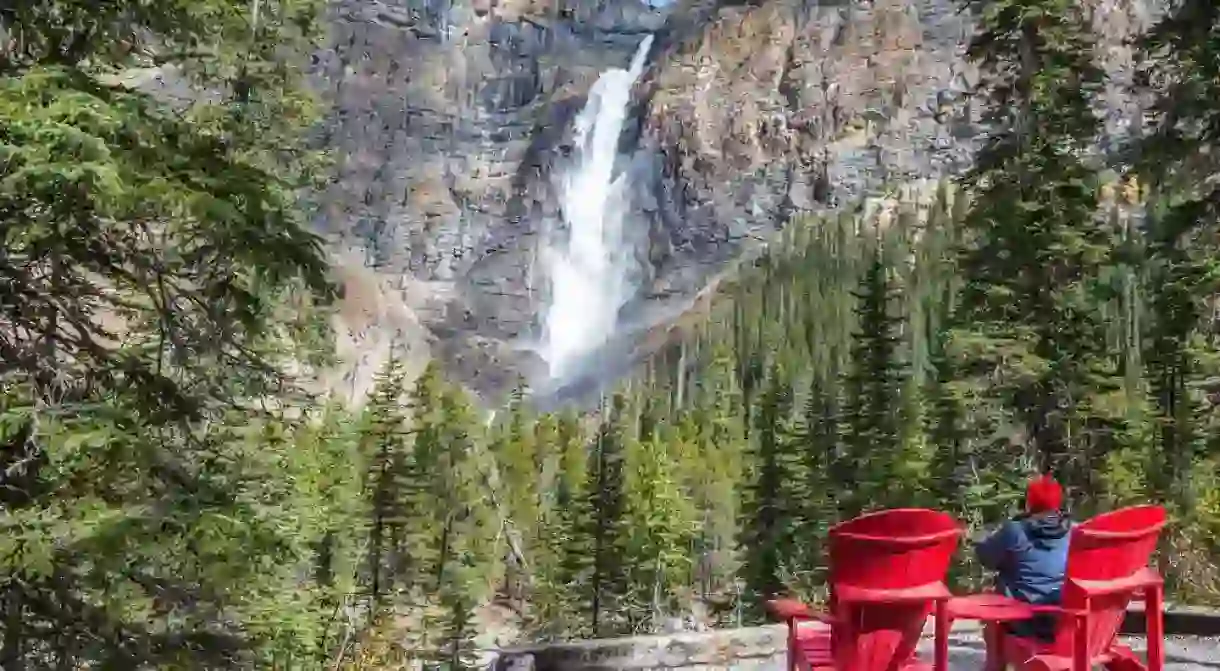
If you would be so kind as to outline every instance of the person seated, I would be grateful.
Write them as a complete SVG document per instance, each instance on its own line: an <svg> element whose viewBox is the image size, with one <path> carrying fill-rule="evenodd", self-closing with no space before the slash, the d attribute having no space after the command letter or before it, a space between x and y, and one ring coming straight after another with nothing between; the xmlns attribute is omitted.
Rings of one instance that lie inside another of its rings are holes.
<svg viewBox="0 0 1220 671"><path fill-rule="evenodd" d="M1061 486L1052 477L1043 475L1028 483L1025 500L1025 513L1006 522L995 532L977 544L975 550L977 558L984 567L997 572L997 585L1000 592L1011 598L1037 605L1059 605L1066 570L1071 522L1068 516L1061 511L1063 495ZM1010 623L1006 629L1014 635L1050 641L1054 636L1056 618L1052 615L1040 615L1032 619Z"/></svg>

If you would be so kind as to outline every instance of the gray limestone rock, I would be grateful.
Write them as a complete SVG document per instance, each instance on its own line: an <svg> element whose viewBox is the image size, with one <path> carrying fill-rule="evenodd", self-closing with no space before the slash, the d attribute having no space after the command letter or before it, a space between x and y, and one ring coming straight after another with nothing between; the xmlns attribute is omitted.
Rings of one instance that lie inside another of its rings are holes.
<svg viewBox="0 0 1220 671"><path fill-rule="evenodd" d="M528 347L540 334L538 316L548 285L537 254L559 212L555 183L570 148L572 122L600 71L625 66L644 34L657 34L621 147L633 179L631 222L646 268L639 298L621 314L627 330L647 331L658 319L683 309L716 274L795 215L831 208L877 194L882 184L937 179L966 166L980 137L976 111L965 100L977 76L961 53L971 27L950 0L875 0L867 3L824 0L684 0L655 8L637 0L337 0L331 8L332 48L314 58L316 79L332 108L322 138L339 158L334 182L323 195L318 224L348 261L376 277L382 297L411 329L381 322L379 339L414 339L414 350L439 355L457 377L482 394L495 395L514 383L518 372L532 378L545 368ZM1087 0L1106 43L1102 52L1116 80L1107 101L1109 128L1117 137L1131 128L1137 107L1120 85L1129 79L1131 57L1122 40L1151 20L1146 0ZM348 347L361 352L362 336L344 325ZM359 366L374 368L382 357L364 352ZM367 369L347 376L366 380Z"/></svg>
<svg viewBox="0 0 1220 671"><path fill-rule="evenodd" d="M782 626L772 626L719 630L710 632L585 641L567 644L544 645L496 651L491 667L497 671L506 671L526 665L537 671L590 671L631 670L734 671L748 669L763 671L781 671L786 668L786 629ZM1216 668L1218 646L1214 638L1175 637L1166 642L1166 671L1199 671ZM950 671L973 671L982 667L986 651L976 627L958 626L950 636ZM930 630L921 642L920 651L928 660L932 657ZM1129 636L1124 642L1141 654L1146 642Z"/></svg>

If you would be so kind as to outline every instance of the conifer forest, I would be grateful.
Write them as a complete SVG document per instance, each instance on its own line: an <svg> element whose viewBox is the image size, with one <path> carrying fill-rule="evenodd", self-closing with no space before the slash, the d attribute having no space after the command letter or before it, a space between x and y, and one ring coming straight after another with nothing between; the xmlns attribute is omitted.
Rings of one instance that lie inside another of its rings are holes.
<svg viewBox="0 0 1220 671"><path fill-rule="evenodd" d="M310 192L327 179L328 160L311 139L321 111L294 57L319 42L321 0L14 1L0 5L0 614L0 669L382 669L418 660L440 670L477 665L482 612L492 603L517 618L521 642L619 636L693 626L740 626L762 622L761 599L783 592L817 602L824 593L827 528L867 510L918 505L952 512L975 536L1018 510L1026 479L1047 470L1062 481L1076 519L1134 502L1164 502L1173 518L1158 555L1173 601L1220 603L1220 6L1212 0L1178 0L1139 41L1137 88L1152 102L1143 122L1118 148L1104 146L1097 102L1105 83L1084 9L1064 0L959 0L978 22L969 53L982 72L974 100L990 129L969 172L925 190L905 188L822 215L799 216L745 261L597 406L534 412L524 385L506 399L477 399L432 364L418 377L393 359L359 407L304 391L296 374L325 367L333 354L329 316L338 295L322 240L309 232ZM174 62L208 98L181 106L122 84L124 72ZM980 586L985 577L964 543L951 578L958 587Z"/></svg>

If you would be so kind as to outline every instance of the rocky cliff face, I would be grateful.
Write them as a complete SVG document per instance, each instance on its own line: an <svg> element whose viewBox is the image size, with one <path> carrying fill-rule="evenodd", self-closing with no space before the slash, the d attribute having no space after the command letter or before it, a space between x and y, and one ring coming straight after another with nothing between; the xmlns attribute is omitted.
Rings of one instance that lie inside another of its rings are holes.
<svg viewBox="0 0 1220 671"><path fill-rule="evenodd" d="M349 290L340 349L350 363L331 383L359 397L393 340L442 358L456 375L476 390L490 395L539 368L527 345L540 333L537 317L547 280L534 260L559 212L554 181L569 148L571 122L597 75L608 67L624 67L645 34L656 33L648 71L636 88L635 122L623 138L624 165L633 172L633 221L650 276L625 322L646 324L690 300L728 262L798 213L838 206L875 193L883 184L934 179L956 171L968 161L979 134L964 96L975 77L961 56L971 28L950 0L755 0L751 2L688 0L657 7L631 0L337 0L332 15L334 49L316 58L317 77L333 106L325 140L339 154L338 178L324 197L319 227L332 237ZM1105 60L1120 76L1130 68L1130 55L1120 42L1149 20L1143 0L1088 0L1106 41ZM1129 98L1115 87L1110 124L1117 133L1133 118Z"/></svg>
<svg viewBox="0 0 1220 671"><path fill-rule="evenodd" d="M400 0L396 2L340 0L333 9L333 49L318 59L316 74L334 108L324 141L338 152L339 169L333 188L323 196L322 229L331 235L363 308L356 323L346 323L340 349L355 358L339 387L358 396L387 350L384 345L392 336L443 358L464 382L481 391L494 392L515 381L515 371L530 363L518 345L533 333L539 296L533 261L545 223L557 214L549 172L590 85L604 68L624 65L642 37L663 27L666 14L634 0L611 2L544 0ZM372 288L379 300L365 300L363 292Z"/></svg>

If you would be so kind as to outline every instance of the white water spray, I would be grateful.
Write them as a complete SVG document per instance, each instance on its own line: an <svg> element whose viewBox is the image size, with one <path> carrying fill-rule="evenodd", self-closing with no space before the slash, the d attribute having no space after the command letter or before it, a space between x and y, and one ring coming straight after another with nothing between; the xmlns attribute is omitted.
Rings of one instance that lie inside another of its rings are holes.
<svg viewBox="0 0 1220 671"><path fill-rule="evenodd" d="M581 359L607 342L617 326L618 313L634 291L635 251L625 237L623 227L629 193L627 174L614 175L618 144L627 113L633 86L642 73L653 36L649 35L640 43L628 70L613 68L603 73L591 89L586 105L577 117L575 141L577 158L564 174L560 198L567 237L554 248L543 249L543 259L551 280L550 301L544 316L544 334L541 353L548 364L551 379L564 379Z"/></svg>

